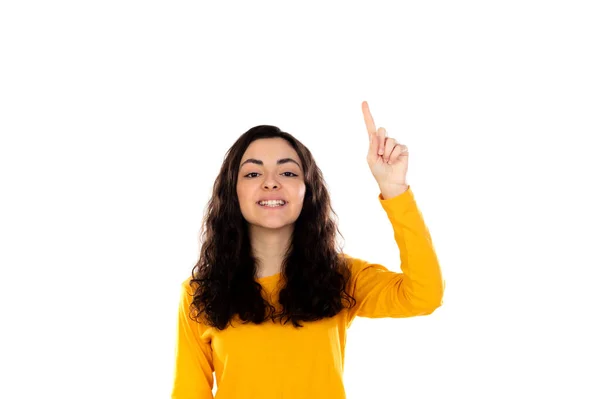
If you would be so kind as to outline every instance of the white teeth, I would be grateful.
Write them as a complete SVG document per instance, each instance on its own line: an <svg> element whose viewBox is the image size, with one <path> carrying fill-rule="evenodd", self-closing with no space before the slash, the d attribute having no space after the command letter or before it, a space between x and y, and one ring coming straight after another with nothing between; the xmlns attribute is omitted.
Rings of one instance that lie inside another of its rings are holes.
<svg viewBox="0 0 600 399"><path fill-rule="evenodd" d="M273 201L259 201L259 204L263 206L281 206L285 204L285 202L281 200L277 200Z"/></svg>

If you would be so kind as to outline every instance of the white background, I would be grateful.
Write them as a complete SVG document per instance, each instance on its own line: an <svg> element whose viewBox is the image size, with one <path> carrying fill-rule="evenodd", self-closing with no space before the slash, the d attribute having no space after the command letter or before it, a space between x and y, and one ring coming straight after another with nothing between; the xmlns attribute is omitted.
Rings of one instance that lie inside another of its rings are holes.
<svg viewBox="0 0 600 399"><path fill-rule="evenodd" d="M408 180L432 236L447 284L444 305L430 316L404 319L357 319L348 333L345 381L348 398L465 398L600 397L599 298L598 290L599 244L598 146L600 102L599 14L590 1L321 2L168 2L4 1L0 6L0 267L0 373L0 398L165 398L170 396L179 287L197 260L202 213L225 152L242 133L257 124L273 124L296 136L311 150L328 183L344 240L344 252L401 271L390 224L377 200L378 188L365 161L368 145L360 101L368 100L376 123L410 149Z"/></svg>

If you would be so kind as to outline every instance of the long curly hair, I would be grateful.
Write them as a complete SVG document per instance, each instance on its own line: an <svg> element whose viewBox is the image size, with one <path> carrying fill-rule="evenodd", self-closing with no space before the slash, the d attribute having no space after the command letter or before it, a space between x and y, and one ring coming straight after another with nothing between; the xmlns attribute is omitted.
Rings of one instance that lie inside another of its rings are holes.
<svg viewBox="0 0 600 399"><path fill-rule="evenodd" d="M348 260L337 246L335 233L339 233L336 214L331 207L330 198L323 176L310 151L292 135L272 125L260 125L252 128L239 137L227 152L222 166L213 186L212 195L206 207L200 235L201 247L199 259L193 269L190 281L194 294L190 309L194 314L191 318L221 330L225 329L235 315L245 324L249 322L261 324L268 319L283 321L285 325L291 320L295 328L302 327L301 321L314 321L334 316L346 307L351 308L357 303L348 291L351 273ZM241 159L248 146L255 140L263 138L283 138L293 147L301 159L306 189L301 212L295 223L291 241L284 258L281 276L284 284L279 293L280 313L275 313L276 309L261 296L262 285L256 281L256 258L252 255L247 223L241 212L236 187Z"/></svg>

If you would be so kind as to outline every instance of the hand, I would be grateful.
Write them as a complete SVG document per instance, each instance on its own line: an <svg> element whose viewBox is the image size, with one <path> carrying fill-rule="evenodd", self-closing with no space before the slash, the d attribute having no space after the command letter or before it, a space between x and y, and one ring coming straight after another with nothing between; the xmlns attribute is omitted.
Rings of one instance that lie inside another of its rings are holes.
<svg viewBox="0 0 600 399"><path fill-rule="evenodd" d="M382 126L377 130L374 121L369 109L367 102L363 100L362 105L362 109L367 130L368 131L370 144L367 156L367 161L372 174L376 180L384 195L383 189L393 192L396 187L402 192L402 188L407 189L406 177L408 166L408 150L406 145L400 144L393 138L387 137L387 132Z"/></svg>

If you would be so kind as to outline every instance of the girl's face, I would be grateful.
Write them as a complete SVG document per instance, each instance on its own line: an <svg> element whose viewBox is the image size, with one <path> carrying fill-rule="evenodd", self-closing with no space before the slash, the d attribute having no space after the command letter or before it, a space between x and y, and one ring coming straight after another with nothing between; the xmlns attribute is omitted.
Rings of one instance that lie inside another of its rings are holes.
<svg viewBox="0 0 600 399"><path fill-rule="evenodd" d="M305 185L303 175L303 166L297 153L285 139L280 138L256 139L248 147L242 157L237 182L237 194L243 216L249 224L271 229L277 229L294 224L301 212L305 193ZM281 199L285 201L285 205L272 207L260 205L259 201L265 199Z"/></svg>

